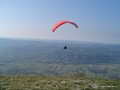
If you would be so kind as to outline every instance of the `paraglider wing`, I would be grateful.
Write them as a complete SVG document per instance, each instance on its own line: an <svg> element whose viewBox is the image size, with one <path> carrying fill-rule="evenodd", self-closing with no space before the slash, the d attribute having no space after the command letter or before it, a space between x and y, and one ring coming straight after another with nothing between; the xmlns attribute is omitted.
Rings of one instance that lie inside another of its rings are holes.
<svg viewBox="0 0 120 90"><path fill-rule="evenodd" d="M77 24L73 22L65 20L61 20L63 21L59 21L53 25L52 30L54 33L58 27L66 23L69 23L73 25L77 28L78 28Z"/></svg>

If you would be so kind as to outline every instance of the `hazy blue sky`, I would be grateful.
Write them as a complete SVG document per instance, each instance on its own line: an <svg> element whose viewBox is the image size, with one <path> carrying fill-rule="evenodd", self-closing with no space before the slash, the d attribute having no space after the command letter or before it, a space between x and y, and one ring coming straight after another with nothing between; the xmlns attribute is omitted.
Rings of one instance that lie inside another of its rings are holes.
<svg viewBox="0 0 120 90"><path fill-rule="evenodd" d="M56 39L67 40L65 39L72 40L87 41L94 42L115 43L120 43L120 0L0 0L0 37L14 38L31 39ZM75 29L72 25L66 24L61 27L54 33L51 30L52 25L59 20L69 20L77 23L80 29L76 30Z"/></svg>

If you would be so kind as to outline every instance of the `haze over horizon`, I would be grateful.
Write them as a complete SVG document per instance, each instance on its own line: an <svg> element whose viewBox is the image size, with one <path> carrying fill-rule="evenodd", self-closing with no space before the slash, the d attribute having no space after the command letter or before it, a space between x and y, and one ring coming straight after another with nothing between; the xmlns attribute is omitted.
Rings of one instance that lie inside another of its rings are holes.
<svg viewBox="0 0 120 90"><path fill-rule="evenodd" d="M72 40L81 41L96 42L105 43L120 44L120 1L118 0L67 0L63 1L55 0L57 1L37 0L0 0L0 19L1 17L0 24L0 37L2 38L6 38L27 39L37 39L62 40ZM61 26L54 34L51 30L52 25L58 21L60 20L69 20L74 22L78 24L79 28L77 31L73 26L72 26L68 24Z"/></svg>

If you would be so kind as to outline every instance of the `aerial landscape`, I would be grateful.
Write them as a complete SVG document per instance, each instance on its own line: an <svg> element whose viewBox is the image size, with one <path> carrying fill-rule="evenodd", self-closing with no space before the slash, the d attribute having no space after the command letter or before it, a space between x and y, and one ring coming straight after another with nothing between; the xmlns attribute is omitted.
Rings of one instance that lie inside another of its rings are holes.
<svg viewBox="0 0 120 90"><path fill-rule="evenodd" d="M120 28L120 0L68 0L62 1L32 0L0 0L0 36L0 90L120 90Z"/></svg>
<svg viewBox="0 0 120 90"><path fill-rule="evenodd" d="M23 90L21 89L27 90L31 89L32 90L72 90L80 90L78 89L87 90L93 90L97 88L99 88L99 90L119 90L120 88L120 59L120 54L119 56L120 50L120 45L114 45L97 43L83 42L66 41L46 40L25 40L5 39L0 39L0 43L4 44L0 46L0 73L1 77L0 78L0 86L1 90L8 90L6 89L15 90ZM67 51L63 49L63 45L67 43L69 47Z"/></svg>

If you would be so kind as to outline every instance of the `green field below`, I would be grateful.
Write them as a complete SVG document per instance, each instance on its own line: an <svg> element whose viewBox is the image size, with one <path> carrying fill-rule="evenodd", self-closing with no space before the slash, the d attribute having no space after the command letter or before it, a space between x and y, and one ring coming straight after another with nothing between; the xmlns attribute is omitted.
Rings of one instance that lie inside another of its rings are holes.
<svg viewBox="0 0 120 90"><path fill-rule="evenodd" d="M107 79L99 78L89 78L82 76L84 77L76 76L56 76L58 77L50 76L27 76L23 75L25 76L0 76L0 90L120 90L120 80Z"/></svg>

